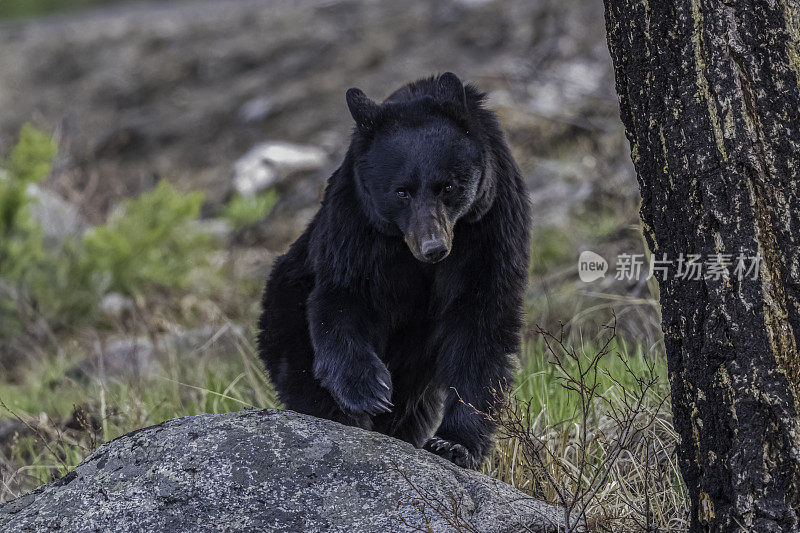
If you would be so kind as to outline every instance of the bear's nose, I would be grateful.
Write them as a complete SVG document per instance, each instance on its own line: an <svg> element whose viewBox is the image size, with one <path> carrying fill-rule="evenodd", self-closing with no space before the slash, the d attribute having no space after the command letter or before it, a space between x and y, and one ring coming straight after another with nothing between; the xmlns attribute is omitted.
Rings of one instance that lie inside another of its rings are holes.
<svg viewBox="0 0 800 533"><path fill-rule="evenodd" d="M441 260L447 255L448 251L446 244L443 240L433 239L424 241L421 246L421 251L425 260L433 263Z"/></svg>

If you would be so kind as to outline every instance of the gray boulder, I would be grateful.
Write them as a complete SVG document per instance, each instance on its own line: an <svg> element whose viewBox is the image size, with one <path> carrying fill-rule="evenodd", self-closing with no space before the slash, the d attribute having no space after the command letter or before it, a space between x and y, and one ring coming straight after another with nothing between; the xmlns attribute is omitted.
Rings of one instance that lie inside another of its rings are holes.
<svg viewBox="0 0 800 533"><path fill-rule="evenodd" d="M0 531L232 531L331 532L456 531L441 514L452 515L452 501L458 502L460 520L472 528L459 531L499 532L556 531L560 510L521 493L510 486L473 471L464 470L436 456L386 436L287 411L249 410L235 413L178 418L131 433L103 445L67 476L0 506Z"/></svg>

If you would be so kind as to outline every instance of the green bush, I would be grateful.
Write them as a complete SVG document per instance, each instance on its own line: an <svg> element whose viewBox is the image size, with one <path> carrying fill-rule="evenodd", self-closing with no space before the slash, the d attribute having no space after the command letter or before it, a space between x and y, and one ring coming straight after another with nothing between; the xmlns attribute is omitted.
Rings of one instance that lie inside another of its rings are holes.
<svg viewBox="0 0 800 533"><path fill-rule="evenodd" d="M182 194L164 180L153 190L125 203L106 223L87 232L83 239L67 239L55 250L45 249L41 226L31 216L29 186L42 181L49 175L56 149L48 135L27 125L21 129L19 141L2 165L0 172L0 339L16 334L41 318L52 329L79 324L92 317L102 296L109 291L140 295L155 288L170 289L187 287L198 267L207 266L213 245L210 237L196 229L195 224L203 198L202 193Z"/></svg>
<svg viewBox="0 0 800 533"><path fill-rule="evenodd" d="M45 277L46 265L49 261L44 249L41 229L32 219L29 208L30 200L27 190L30 185L40 182L49 175L52 159L56 152L56 147L47 135L27 124L22 127L18 142L3 165L4 169L0 175L0 335L15 333L21 325L19 303L34 298L27 289L30 280Z"/></svg>
<svg viewBox="0 0 800 533"><path fill-rule="evenodd" d="M12 150L8 160L4 165L5 171L0 177L0 276L7 280L17 279L38 259L43 255L41 231L33 222L28 207L30 199L26 189L32 184L39 182L49 175L52 161L56 149L49 137L26 124L21 130L19 142Z"/></svg>
<svg viewBox="0 0 800 533"><path fill-rule="evenodd" d="M50 174L53 159L57 152L57 148L51 140L49 135L44 132L37 130L29 124L25 124L21 129L18 143L12 150L6 166L8 172L19 181L26 184L40 182Z"/></svg>
<svg viewBox="0 0 800 533"><path fill-rule="evenodd" d="M91 229L85 237L86 253L92 264L92 268L109 276L112 289L128 295L156 287L179 288L186 287L191 280L194 269L207 265L207 259L212 249L209 235L200 232L194 227L203 199L203 194L199 192L182 194L166 181L162 181L154 190L141 195L138 199L125 202L121 210L104 225Z"/></svg>
<svg viewBox="0 0 800 533"><path fill-rule="evenodd" d="M223 215L231 224L233 228L238 230L256 223L265 218L270 212L275 204L277 199L277 195L275 191L271 189L256 196L248 196L236 195L224 208Z"/></svg>

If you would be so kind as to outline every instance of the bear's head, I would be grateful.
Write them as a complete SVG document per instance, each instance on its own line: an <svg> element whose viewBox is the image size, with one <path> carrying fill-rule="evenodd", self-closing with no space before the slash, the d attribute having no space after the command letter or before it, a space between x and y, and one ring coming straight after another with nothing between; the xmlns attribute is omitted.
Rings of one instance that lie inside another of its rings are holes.
<svg viewBox="0 0 800 533"><path fill-rule="evenodd" d="M464 86L453 73L445 73L438 77L408 85L380 104L368 99L361 90L354 88L347 91L347 103L356 125L351 151L355 178L366 211L372 222L384 231L401 235L413 255L422 262L435 263L447 257L453 245L454 226L461 219L470 216L487 172L487 153L470 113Z"/></svg>

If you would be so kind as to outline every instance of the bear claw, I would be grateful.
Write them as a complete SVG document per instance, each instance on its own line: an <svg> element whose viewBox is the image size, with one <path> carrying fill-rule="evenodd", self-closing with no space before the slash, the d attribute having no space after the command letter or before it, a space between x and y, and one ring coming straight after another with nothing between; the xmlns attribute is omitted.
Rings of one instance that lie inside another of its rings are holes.
<svg viewBox="0 0 800 533"><path fill-rule="evenodd" d="M330 391L340 408L350 416L357 417L364 415L375 416L384 413L391 412L394 406L391 400L391 377L387 368L375 353L371 353L363 365L357 367L363 370L354 375L340 374L333 379L324 380L322 384Z"/></svg>
<svg viewBox="0 0 800 533"><path fill-rule="evenodd" d="M437 437L431 437L423 447L428 451L444 458L463 468L476 469L480 466L480 461L463 445L444 439Z"/></svg>

